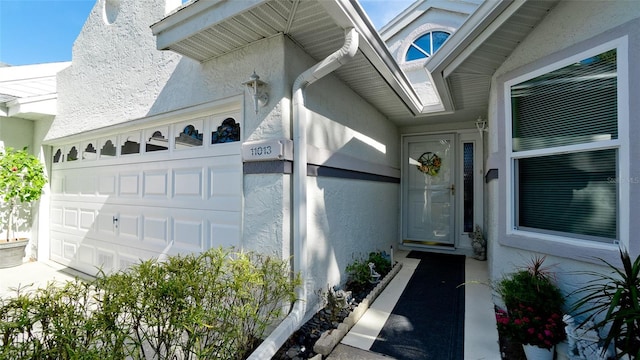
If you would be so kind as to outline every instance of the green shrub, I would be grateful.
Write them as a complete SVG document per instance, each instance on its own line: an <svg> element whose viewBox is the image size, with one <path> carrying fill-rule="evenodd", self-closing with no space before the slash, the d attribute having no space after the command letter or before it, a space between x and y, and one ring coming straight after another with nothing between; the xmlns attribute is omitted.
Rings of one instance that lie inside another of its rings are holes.
<svg viewBox="0 0 640 360"><path fill-rule="evenodd" d="M383 277L390 272L392 265L387 255L381 252L370 252L368 261L374 264L376 272L377 272Z"/></svg>
<svg viewBox="0 0 640 360"><path fill-rule="evenodd" d="M0 359L7 359L200 359L241 359L247 356L265 334L267 327L282 316L283 305L294 300L294 288L301 283L298 275L292 278L288 266L288 262L253 253L240 253L219 249L213 249L201 254L170 257L165 263L152 260L142 262L125 271L109 275L101 274L92 282L71 281L62 287L50 286L0 302Z"/></svg>
<svg viewBox="0 0 640 360"><path fill-rule="evenodd" d="M381 278L388 274L391 268L391 263L387 256L380 252L371 252L367 259L356 259L346 267L347 277L346 288L356 293L365 291L371 286L371 271L368 263L373 263L375 271L381 275Z"/></svg>

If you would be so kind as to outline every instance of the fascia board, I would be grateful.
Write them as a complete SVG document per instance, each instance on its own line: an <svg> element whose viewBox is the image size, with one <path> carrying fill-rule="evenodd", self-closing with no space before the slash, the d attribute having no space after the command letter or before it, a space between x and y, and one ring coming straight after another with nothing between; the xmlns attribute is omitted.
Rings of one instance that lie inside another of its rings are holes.
<svg viewBox="0 0 640 360"><path fill-rule="evenodd" d="M385 42L392 36L406 26L406 24L411 22L420 15L418 14L411 16L409 15L418 7L426 0L418 0L412 4L396 16L386 24L379 30L380 36Z"/></svg>
<svg viewBox="0 0 640 360"><path fill-rule="evenodd" d="M508 7L499 12L483 30L476 36L470 38L468 42L457 48L457 52L448 61L444 61L439 66L439 70L442 71L444 77L448 77L453 72L491 36L512 16L527 2L525 1L519 1L508 4Z"/></svg>
<svg viewBox="0 0 640 360"><path fill-rule="evenodd" d="M47 95L16 99L7 103L7 114L11 117L20 117L21 114L29 113L33 113L45 115L57 115L57 94L51 94Z"/></svg>
<svg viewBox="0 0 640 360"><path fill-rule="evenodd" d="M361 40L359 47L362 52L407 106L413 114L419 113L423 107L423 105L408 79L406 77L371 23L362 9L358 4L356 0L334 0L330 1L320 1L320 3L335 21L337 25L345 29L353 27L359 32Z"/></svg>
<svg viewBox="0 0 640 360"><path fill-rule="evenodd" d="M449 87L446 79L451 73L456 68L469 56L505 21L525 2L498 1L500 2L486 1L464 23L425 64L425 69L431 78L437 94L441 96L442 103L447 111L453 111L454 107Z"/></svg>
<svg viewBox="0 0 640 360"><path fill-rule="evenodd" d="M480 6L474 2L479 0L469 1L433 0L418 0L391 20L379 30L381 38L386 42L390 38L408 26L413 22L430 11L435 10L440 10L470 15Z"/></svg>
<svg viewBox="0 0 640 360"><path fill-rule="evenodd" d="M0 67L0 82L16 81L21 80L27 80L55 76L60 71L71 65L71 62L56 62L54 63L48 63L29 65L14 66Z"/></svg>
<svg viewBox="0 0 640 360"><path fill-rule="evenodd" d="M160 50L166 50L170 45L203 31L208 28L229 18L247 11L268 1L269 0L245 0L241 1L223 0L200 0L179 9L161 20L151 25L151 29L154 36L156 36L156 48Z"/></svg>

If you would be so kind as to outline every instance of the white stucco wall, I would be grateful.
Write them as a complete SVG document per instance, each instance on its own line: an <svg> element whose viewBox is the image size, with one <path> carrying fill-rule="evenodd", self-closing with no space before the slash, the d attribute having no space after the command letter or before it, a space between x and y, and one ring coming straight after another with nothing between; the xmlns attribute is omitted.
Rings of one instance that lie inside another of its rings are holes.
<svg viewBox="0 0 640 360"><path fill-rule="evenodd" d="M398 185L386 183L360 180L349 180L324 177L309 178L308 189L308 209L309 223L308 244L309 252L308 256L311 266L310 273L314 275L310 286L312 290L327 290L327 285L343 284L347 280L345 268L356 259L366 259L371 251L389 251L392 244L397 250L398 230Z"/></svg>
<svg viewBox="0 0 640 360"><path fill-rule="evenodd" d="M106 0L97 1L74 44L72 54L72 66L59 73L58 80L58 115L47 137L51 139L79 132L143 117L151 113L156 99L179 62L180 56L170 52L155 51L155 40L149 28L151 24L165 16L165 0L152 0L111 2ZM109 19L114 22L109 23L105 14L105 6L109 3L120 3L116 16L112 11Z"/></svg>
<svg viewBox="0 0 640 360"><path fill-rule="evenodd" d="M308 261L311 267L309 273L312 277L307 283L309 294L327 290L327 286L342 284L346 281L345 267L355 259L368 256L369 252L379 250L389 251L390 246L398 242L398 206L399 184L383 182L318 176L309 176L308 181ZM399 168L399 134L396 126L331 74L306 88L305 106L312 114L307 134L309 143L309 164L348 170L359 170L375 174L396 172ZM292 85L297 76L317 62L288 40L285 69L287 82ZM312 309L317 298L311 298L308 308Z"/></svg>
<svg viewBox="0 0 640 360"><path fill-rule="evenodd" d="M111 24L103 22L101 0L93 10L74 46L73 64L59 76L59 113L47 135L48 142L60 143L59 138L126 122L143 120L153 115L187 111L191 107L243 95L242 141L291 138L291 88L296 77L316 62L283 35L263 40L224 56L200 63L169 52L155 51L155 41L148 26L165 15L159 4L161 0L148 0L143 2L123 1L119 14ZM358 251L388 250L390 245L397 240L397 204L398 184L311 177L310 182L310 256L314 286L318 289L345 281L341 273ZM399 167L399 138L396 127L347 87L331 76L311 86L308 92L309 106L313 114L313 124L309 130L310 145L331 158L336 154L342 155L340 163L348 170L350 165L362 163L373 164L372 168L392 172ZM243 248L286 257L290 256L290 174L245 174L243 178ZM268 85L269 103L255 115L252 101L242 84L254 70Z"/></svg>
<svg viewBox="0 0 640 360"><path fill-rule="evenodd" d="M548 248L541 248L536 251L528 251L499 244L499 238L505 231L498 227L504 224L505 204L500 196L504 189L504 183L506 176L504 166L504 141L498 131L504 127L503 104L500 104L498 92L502 91L504 75L547 57L558 57L557 53L571 46L582 42L627 22L640 17L640 8L636 2L630 1L603 2L595 1L580 2L576 1L561 1L518 47L496 72L491 87L489 117L490 137L487 144L490 157L493 167L498 167L500 179L491 181L488 185L487 223L488 227L490 267L491 277L495 279L525 264L534 256L552 250ZM574 251L567 251L565 256L548 256L546 263L556 272L562 288L568 293L581 284L581 279L573 272L577 270L602 270L600 263L592 258L593 253L578 249ZM639 229L636 221L631 220L630 229L620 229L630 233L631 250L637 253L640 248L636 235ZM638 208L638 190L631 187L631 219L637 218ZM631 109L630 119L632 138L639 133L640 117ZM637 81L630 80L631 99L637 97L638 91ZM636 52L630 58L637 58L638 43L630 45L630 53ZM631 146L631 158L636 160L639 154L637 147ZM638 72L631 70L629 75L638 80ZM588 40L583 47L599 45ZM631 174L638 173L637 166L632 165Z"/></svg>
<svg viewBox="0 0 640 360"><path fill-rule="evenodd" d="M0 117L0 139L4 144L4 148L11 147L17 149L21 149L28 145L29 151L33 153L34 146L33 142L34 128L34 121L19 118L9 117Z"/></svg>

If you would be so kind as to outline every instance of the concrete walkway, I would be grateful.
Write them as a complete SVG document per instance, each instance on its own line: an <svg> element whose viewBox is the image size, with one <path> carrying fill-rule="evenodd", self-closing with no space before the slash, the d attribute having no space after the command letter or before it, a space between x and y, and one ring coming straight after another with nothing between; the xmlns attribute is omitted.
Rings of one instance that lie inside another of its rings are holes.
<svg viewBox="0 0 640 360"><path fill-rule="evenodd" d="M19 266L10 268L0 268L0 299L16 295L16 289L27 291L45 287L51 282L58 283L63 283L70 280L74 280L77 277L86 279L90 277L87 275L54 262L46 261L39 261L37 262L26 262Z"/></svg>
<svg viewBox="0 0 640 360"><path fill-rule="evenodd" d="M487 263L468 258L465 261L465 301L464 360L501 360L498 342L498 335L495 323L495 313L490 288L484 284L488 283ZM327 359L334 360L359 359L393 359L390 357L369 351L420 261L419 259L406 258L407 252L398 252L395 260L403 262L403 267L374 302L370 308L344 338ZM457 359L436 359L440 360L459 360Z"/></svg>

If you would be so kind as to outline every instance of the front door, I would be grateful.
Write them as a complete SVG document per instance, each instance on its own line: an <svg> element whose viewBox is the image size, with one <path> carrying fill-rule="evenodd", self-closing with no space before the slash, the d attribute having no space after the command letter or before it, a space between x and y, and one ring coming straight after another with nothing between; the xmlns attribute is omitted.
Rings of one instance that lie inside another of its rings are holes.
<svg viewBox="0 0 640 360"><path fill-rule="evenodd" d="M455 242L455 179L455 134L439 134L407 137L403 145L405 154L403 176L406 181L403 187L403 243L408 244L439 245L453 246Z"/></svg>

